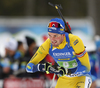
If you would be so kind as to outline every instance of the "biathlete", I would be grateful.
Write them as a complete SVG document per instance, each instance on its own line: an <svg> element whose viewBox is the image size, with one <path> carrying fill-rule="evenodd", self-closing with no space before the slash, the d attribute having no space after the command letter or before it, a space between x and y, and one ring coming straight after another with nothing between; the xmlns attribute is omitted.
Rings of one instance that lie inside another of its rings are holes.
<svg viewBox="0 0 100 88"><path fill-rule="evenodd" d="M54 18L50 20L48 27L48 34L49 38L39 47L35 54L31 59L27 65L26 70L28 72L34 73L35 72L40 71L48 73L54 73L59 76L58 80L55 88L90 88L92 82L91 77L90 71L91 67L90 66L89 57L87 51L85 49L84 45L82 41L78 36L68 33L65 32L65 26L64 21L58 18ZM39 64L40 61L44 59L47 54L50 54L58 65L59 66L52 66L52 64L47 62L48 63Z"/></svg>

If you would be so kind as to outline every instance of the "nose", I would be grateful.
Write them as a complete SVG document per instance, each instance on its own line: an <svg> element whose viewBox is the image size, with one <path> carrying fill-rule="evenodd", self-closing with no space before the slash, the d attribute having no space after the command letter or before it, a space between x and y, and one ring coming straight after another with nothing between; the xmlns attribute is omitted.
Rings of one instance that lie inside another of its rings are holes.
<svg viewBox="0 0 100 88"><path fill-rule="evenodd" d="M54 41L56 39L53 37L51 37L51 40Z"/></svg>

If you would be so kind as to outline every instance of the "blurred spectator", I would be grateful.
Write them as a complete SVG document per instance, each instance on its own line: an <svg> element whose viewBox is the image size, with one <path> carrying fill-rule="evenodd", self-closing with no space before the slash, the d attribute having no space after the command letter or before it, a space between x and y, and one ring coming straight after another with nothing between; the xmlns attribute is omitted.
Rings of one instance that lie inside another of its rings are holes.
<svg viewBox="0 0 100 88"><path fill-rule="evenodd" d="M18 41L18 45L17 50L14 56L14 59L19 59L24 57L25 53L25 51L24 46L22 41Z"/></svg>
<svg viewBox="0 0 100 88"><path fill-rule="evenodd" d="M11 64L11 68L13 71L18 70L18 63L14 58L14 56L16 52L18 44L16 40L13 38L11 38L6 42L5 47L5 58L8 58L9 59Z"/></svg>
<svg viewBox="0 0 100 88"><path fill-rule="evenodd" d="M98 70L98 74L97 75L100 80L100 35L99 38L95 41L96 45L96 53L98 60L98 68L99 66Z"/></svg>
<svg viewBox="0 0 100 88"><path fill-rule="evenodd" d="M22 57L20 62L21 64L21 69L25 69L26 65L29 61L30 59L34 54L38 48L36 44L35 39L28 36L24 37L26 38L26 40L28 48L25 53L23 59ZM38 72L34 73L30 73L24 72L25 73L21 73L17 76L20 77L31 77L36 78L40 77L40 73Z"/></svg>
<svg viewBox="0 0 100 88"><path fill-rule="evenodd" d="M92 80L92 84L90 88L97 88L97 83L96 85L97 77L97 69L98 69L97 65L97 61L98 61L96 56L96 52L94 51L92 51L88 53L89 55L90 62L91 66L91 74Z"/></svg>
<svg viewBox="0 0 100 88"><path fill-rule="evenodd" d="M22 61L24 60L24 56L26 51L24 47L24 45L22 41L17 41L18 45L17 50L14 56L14 61L15 59L17 66L18 64L18 69L14 72L14 76L15 75L18 77L20 77L21 74L25 73L25 70L24 70L26 67L27 62Z"/></svg>
<svg viewBox="0 0 100 88"><path fill-rule="evenodd" d="M17 41L13 38L11 38L6 42L5 47L5 56L6 56L10 57L8 56L13 57L17 49L18 43L17 45Z"/></svg>
<svg viewBox="0 0 100 88"><path fill-rule="evenodd" d="M5 44L5 56L0 59L0 78L3 79L8 77L13 78L17 77L16 76L15 74L14 76L14 72L18 70L19 66L19 62L18 64L19 61L15 59L15 55L17 50L18 44L16 40L17 39L11 38L9 38Z"/></svg>
<svg viewBox="0 0 100 88"><path fill-rule="evenodd" d="M14 59L18 61L19 61L20 66L19 67L19 68L23 69L27 68L26 67L27 62L23 62L23 60L25 55L26 49L25 51L24 45L22 41L18 41L18 47L16 52L14 56Z"/></svg>
<svg viewBox="0 0 100 88"><path fill-rule="evenodd" d="M34 54L38 48L36 44L36 43L35 39L28 36L24 37L26 38L26 43L27 41L28 48L25 54L25 58L26 56L28 58L28 62L30 59Z"/></svg>

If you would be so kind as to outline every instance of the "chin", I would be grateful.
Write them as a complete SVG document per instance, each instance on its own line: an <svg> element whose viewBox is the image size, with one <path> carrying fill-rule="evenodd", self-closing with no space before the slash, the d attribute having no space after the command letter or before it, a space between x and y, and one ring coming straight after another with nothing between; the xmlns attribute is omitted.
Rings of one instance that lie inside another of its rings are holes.
<svg viewBox="0 0 100 88"><path fill-rule="evenodd" d="M59 45L54 45L52 46L57 47Z"/></svg>

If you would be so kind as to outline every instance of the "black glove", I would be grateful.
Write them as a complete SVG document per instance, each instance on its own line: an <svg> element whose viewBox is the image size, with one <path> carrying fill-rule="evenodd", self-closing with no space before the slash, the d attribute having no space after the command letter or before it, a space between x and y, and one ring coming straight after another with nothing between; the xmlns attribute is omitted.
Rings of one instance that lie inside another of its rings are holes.
<svg viewBox="0 0 100 88"><path fill-rule="evenodd" d="M43 65L44 69L44 70L47 74L52 73L54 73L58 75L62 76L66 74L67 74L68 71L67 70L66 71L64 67L56 66L52 66L52 64L48 62L43 64L44 66Z"/></svg>
<svg viewBox="0 0 100 88"><path fill-rule="evenodd" d="M52 73L59 74L63 74L62 68L57 69L59 68L54 68L51 63L48 62L43 64L44 66L44 70L47 74ZM56 67L57 67L57 66L56 65Z"/></svg>
<svg viewBox="0 0 100 88"><path fill-rule="evenodd" d="M62 67L58 66L59 75L63 76L63 75L67 74L68 70L66 68L66 71L64 67Z"/></svg>
<svg viewBox="0 0 100 88"><path fill-rule="evenodd" d="M65 69L64 67L60 67L57 63L56 65L53 65L53 69L54 68L59 71L59 74L63 76L64 75L68 73L68 69L67 68Z"/></svg>
<svg viewBox="0 0 100 88"><path fill-rule="evenodd" d="M51 66L53 67L49 67L49 73L54 73L58 75L58 76L62 76L66 74L67 74L68 70L63 67L58 66L54 67L56 66Z"/></svg>
<svg viewBox="0 0 100 88"><path fill-rule="evenodd" d="M50 73L49 70L51 66L52 68L52 64L48 62L46 63L44 63L44 68L46 73L49 74Z"/></svg>

